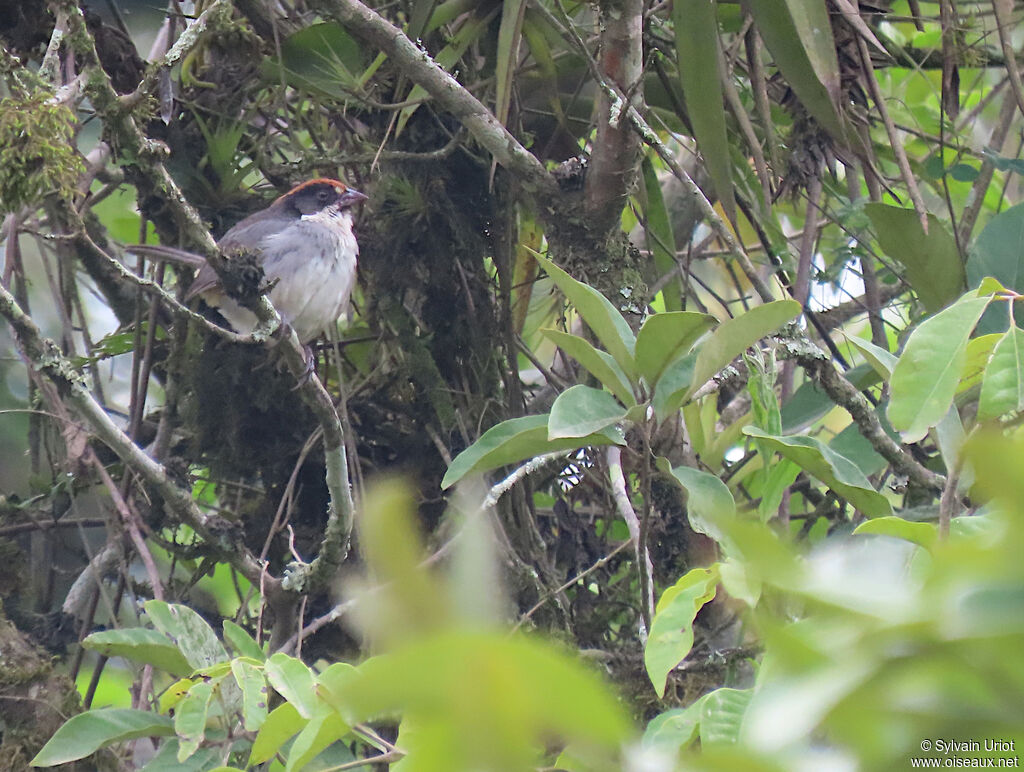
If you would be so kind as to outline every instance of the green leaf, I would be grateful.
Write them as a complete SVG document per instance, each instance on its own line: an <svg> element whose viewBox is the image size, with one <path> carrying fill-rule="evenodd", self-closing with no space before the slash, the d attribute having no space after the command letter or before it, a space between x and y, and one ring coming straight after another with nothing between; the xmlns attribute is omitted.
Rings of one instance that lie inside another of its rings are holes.
<svg viewBox="0 0 1024 772"><path fill-rule="evenodd" d="M234 772L235 768L217 766L223 752L217 748L201 748L183 762L178 761L177 756L180 750L180 744L178 738L170 738L162 744L154 757L141 768L138 772L219 772L223 771Z"/></svg>
<svg viewBox="0 0 1024 772"><path fill-rule="evenodd" d="M54 766L87 757L100 748L116 743L143 737L163 737L175 735L172 719L148 711L111 708L91 710L74 716L61 726L31 761L31 766L44 767Z"/></svg>
<svg viewBox="0 0 1024 772"><path fill-rule="evenodd" d="M690 389L690 395L749 347L801 314L800 304L792 300L780 300L758 306L732 319L723 322L699 348Z"/></svg>
<svg viewBox="0 0 1024 772"><path fill-rule="evenodd" d="M552 329L544 329L540 331L568 355L577 361L594 376L625 405L631 406L637 403L629 379L615 360L607 353L597 349L581 337Z"/></svg>
<svg viewBox="0 0 1024 772"><path fill-rule="evenodd" d="M644 654L645 668L659 697L663 697L668 675L688 654L693 644L693 621L698 611L715 596L719 579L717 563L709 568L696 568L689 571L678 582L663 593L657 604Z"/></svg>
<svg viewBox="0 0 1024 772"><path fill-rule="evenodd" d="M333 23L319 23L304 28L285 39L281 45L281 64L272 61L268 65L269 74L277 79L281 78L278 72L282 63L287 82L294 87L309 92L325 95L343 101L351 98L351 92L359 90L359 79L356 73L361 73L365 66L362 50L356 40L340 25Z"/></svg>
<svg viewBox="0 0 1024 772"><path fill-rule="evenodd" d="M698 147L724 211L730 220L735 221L736 217L731 171L732 167L722 89L721 56L716 9L717 5L706 0L673 0L673 16L679 76L686 102L687 113Z"/></svg>
<svg viewBox="0 0 1024 772"><path fill-rule="evenodd" d="M128 628L102 631L89 635L82 643L84 648L96 651L108 657L123 657L132 661L150 665L178 677L188 675L194 669L186 659L177 646L166 636L157 631L146 628Z"/></svg>
<svg viewBox="0 0 1024 772"><path fill-rule="evenodd" d="M583 385L577 384L559 395L553 403L548 423L548 439L552 441L567 438L579 439L610 428L625 419L628 411L608 392Z"/></svg>
<svg viewBox="0 0 1024 772"><path fill-rule="evenodd" d="M704 534L723 544L726 539L726 525L736 514L735 501L730 490L719 477L710 473L684 466L671 468L668 459L660 457L656 459L657 469L670 475L687 493L687 514L690 525L696 531Z"/></svg>
<svg viewBox="0 0 1024 772"><path fill-rule="evenodd" d="M660 275L664 276L677 268L676 257L676 243L671 218L666 207L658 176L650 157L645 156L641 165L644 187L644 200L643 204L644 222L647 246L653 256L656 269ZM673 279L665 284L661 292L667 311L673 312L682 310L682 302L679 279Z"/></svg>
<svg viewBox="0 0 1024 772"><path fill-rule="evenodd" d="M693 383L693 375L698 353L694 351L670 363L663 372L654 391L652 402L658 421L664 421L682 406Z"/></svg>
<svg viewBox="0 0 1024 772"><path fill-rule="evenodd" d="M990 301L989 297L976 297L974 293L968 293L954 304L925 321L910 335L890 380L891 398L887 413L892 426L900 432L905 442L917 442L944 417L951 404L965 366L967 341L978 320Z"/></svg>
<svg viewBox="0 0 1024 772"><path fill-rule="evenodd" d="M268 681L290 704L294 705L302 717L308 719L312 717L316 709L316 695L314 691L314 680L311 671L302 661L278 651L265 662L265 673Z"/></svg>
<svg viewBox="0 0 1024 772"><path fill-rule="evenodd" d="M634 334L621 314L605 296L590 286L576 280L546 257L531 249L530 251L545 269L552 280L574 307L606 350L615 360L630 379L636 376L634 353L636 343Z"/></svg>
<svg viewBox="0 0 1024 772"><path fill-rule="evenodd" d="M197 670L205 668L228 659L228 655L213 630L198 613L185 606L151 599L144 606L147 616L157 629L177 644L181 652L192 667Z"/></svg>
<svg viewBox="0 0 1024 772"><path fill-rule="evenodd" d="M261 662L266 659L266 653L249 634L248 632L231 620L225 619L223 623L223 630L224 638L235 652L239 655L249 657Z"/></svg>
<svg viewBox="0 0 1024 772"><path fill-rule="evenodd" d="M285 772L293 772L293 770L301 770L327 747L348 733L349 727L335 710L325 705L321 705L315 714L295 739L289 751Z"/></svg>
<svg viewBox="0 0 1024 772"><path fill-rule="evenodd" d="M236 681L242 692L242 713L245 730L254 732L259 730L266 719L268 713L269 691L263 669L241 659L236 659L231 661L231 669Z"/></svg>
<svg viewBox="0 0 1024 772"><path fill-rule="evenodd" d="M250 766L262 763L270 759L279 751L283 744L300 731L307 723L292 703L286 702L270 712L259 731L253 743L248 762Z"/></svg>
<svg viewBox="0 0 1024 772"><path fill-rule="evenodd" d="M495 115L501 124L506 125L510 107L513 82L518 62L524 16L527 4L524 0L509 0L502 4L502 16L499 28L495 64L495 77L497 88L495 104Z"/></svg>
<svg viewBox="0 0 1024 772"><path fill-rule="evenodd" d="M996 345L984 373L978 409L978 420L984 420L997 418L1007 413L1024 410L1024 331L1013 325Z"/></svg>
<svg viewBox="0 0 1024 772"><path fill-rule="evenodd" d="M708 314L680 311L654 314L647 318L637 335L636 348L636 361L638 373L645 379L650 387L655 388L659 380L669 365L687 355L695 342L708 330L717 323L717 318Z"/></svg>
<svg viewBox="0 0 1024 772"><path fill-rule="evenodd" d="M779 453L795 463L830 487L868 517L878 517L891 514L891 506L885 497L873 489L869 481L852 461L842 456L815 438L797 435L793 436L772 436L752 426L744 427L744 433L767 442Z"/></svg>
<svg viewBox="0 0 1024 772"><path fill-rule="evenodd" d="M205 738L205 734L210 703L213 695L213 685L208 682L199 682L193 686L176 707L174 718L174 727L179 739L178 761L183 762L194 753Z"/></svg>
<svg viewBox="0 0 1024 772"><path fill-rule="evenodd" d="M858 526L854 531L855 535L869 534L889 536L907 541L929 549L936 543L938 536L937 528L934 524L923 522L912 522L896 516L889 516L866 521Z"/></svg>
<svg viewBox="0 0 1024 772"><path fill-rule="evenodd" d="M700 735L702 747L720 744L733 745L739 742L743 719L753 693L753 689L742 689L720 688L704 696L700 719Z"/></svg>
<svg viewBox="0 0 1024 772"><path fill-rule="evenodd" d="M821 125L835 138L847 145L851 136L837 108L840 92L840 79L834 39L824 0L759 0L745 5L755 20L757 29L776 64L800 101Z"/></svg>
<svg viewBox="0 0 1024 772"><path fill-rule="evenodd" d="M1024 294L1024 204L1018 204L991 218L968 251L966 266L967 283L970 288L980 287L986 277L996 278L1005 288ZM1005 331L1008 327L1008 313L1000 306L995 306L986 313L979 324L979 334ZM1024 325L1024 314L1018 308L1013 312L1019 326Z"/></svg>
<svg viewBox="0 0 1024 772"><path fill-rule="evenodd" d="M374 657L357 667L358 673L338 694L325 698L335 707L363 717L401 712L405 715L428 716L445 731L432 734L444 747L433 746L435 754L447 748L452 757L462 759L464 769L519 769L532 765L512 766L508 762L538 741L580 740L608 751L615 748L631 734L630 723L623 705L591 670L577 659L542 641L501 632L454 630L425 638L385 655ZM466 758L467 748L473 749L473 759ZM474 741L465 744L470 733Z"/></svg>
<svg viewBox="0 0 1024 772"><path fill-rule="evenodd" d="M548 415L542 414L512 419L502 422L488 430L472 445L457 456L452 462L441 483L442 489L447 489L469 474L488 470L548 453L591 445L624 444L624 438L620 429L613 427L585 438L570 438L554 441L548 441Z"/></svg>
<svg viewBox="0 0 1024 772"><path fill-rule="evenodd" d="M682 748L688 747L697 739L700 726L700 720L703 704L709 695L703 695L685 709L677 708L663 712L649 722L642 738L642 745L646 748L653 748L674 758Z"/></svg>
<svg viewBox="0 0 1024 772"><path fill-rule="evenodd" d="M883 253L903 264L906 278L929 312L939 311L958 297L966 287L964 269L956 243L943 222L932 215L928 215L928 233L924 234L918 214L914 210L877 203L869 203L863 208L871 221Z"/></svg>
<svg viewBox="0 0 1024 772"><path fill-rule="evenodd" d="M867 340L847 334L847 340L856 347L879 376L887 381L891 378L892 372L898 361L898 357Z"/></svg>

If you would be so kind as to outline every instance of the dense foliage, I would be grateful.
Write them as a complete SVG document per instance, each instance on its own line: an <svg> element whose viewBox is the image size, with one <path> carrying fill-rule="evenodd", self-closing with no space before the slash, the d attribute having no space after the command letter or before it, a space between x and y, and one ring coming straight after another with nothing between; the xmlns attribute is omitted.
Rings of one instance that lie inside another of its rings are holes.
<svg viewBox="0 0 1024 772"><path fill-rule="evenodd" d="M1024 492L1023 488L1024 335L1015 305L1024 295L1024 204L1019 203L1024 94L1018 71L1019 32L1012 3L650 0L175 1L161 14L141 4L0 3L0 208L5 213L0 301L0 585L5 599L0 627L0 770L65 764L82 769L321 770L392 764L398 769L895 769L930 760L1011 765L1024 738ZM217 252L215 238L292 185L316 176L338 177L370 195L358 215L359 285L351 312L317 348L317 370L306 378L304 352L249 276L240 296L264 324L242 342L209 307L183 303L192 269L136 257L124 248L144 240L204 255L224 278L246 273Z"/></svg>

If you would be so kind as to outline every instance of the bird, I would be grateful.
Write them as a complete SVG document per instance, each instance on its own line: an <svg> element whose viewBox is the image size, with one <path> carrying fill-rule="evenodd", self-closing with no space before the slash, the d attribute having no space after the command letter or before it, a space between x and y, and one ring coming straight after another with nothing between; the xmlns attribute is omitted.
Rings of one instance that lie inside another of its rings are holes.
<svg viewBox="0 0 1024 772"><path fill-rule="evenodd" d="M346 308L355 282L358 252L358 245L353 229L352 207L369 197L335 178L316 178L298 185L263 209L248 216L229 229L217 244L224 253L254 253L271 288L267 296L284 322L295 331L301 343L306 346L339 318ZM199 270L186 294L186 301L198 297L218 310L236 332L248 335L257 325L257 317L227 295L216 272L206 260L195 254L171 247L147 245L136 245L127 249L132 253L198 266Z"/></svg>

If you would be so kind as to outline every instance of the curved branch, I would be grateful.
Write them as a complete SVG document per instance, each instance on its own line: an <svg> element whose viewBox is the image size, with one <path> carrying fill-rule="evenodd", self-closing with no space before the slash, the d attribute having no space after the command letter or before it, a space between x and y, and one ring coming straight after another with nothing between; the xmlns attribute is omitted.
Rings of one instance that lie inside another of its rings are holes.
<svg viewBox="0 0 1024 772"><path fill-rule="evenodd" d="M312 5L336 20L347 29L388 55L409 78L422 87L445 109L461 122L475 139L504 167L518 176L520 183L533 194L554 194L557 189L555 182L539 160L516 139L497 119L490 110L394 25L357 0L315 0Z"/></svg>

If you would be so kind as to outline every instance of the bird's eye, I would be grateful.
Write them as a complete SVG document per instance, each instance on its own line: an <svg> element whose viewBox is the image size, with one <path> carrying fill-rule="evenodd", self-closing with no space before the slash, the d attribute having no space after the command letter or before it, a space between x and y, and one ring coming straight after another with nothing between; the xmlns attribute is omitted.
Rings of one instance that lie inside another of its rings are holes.
<svg viewBox="0 0 1024 772"><path fill-rule="evenodd" d="M328 203L333 197L331 191L325 189L318 192L317 197L318 201L322 204Z"/></svg>

